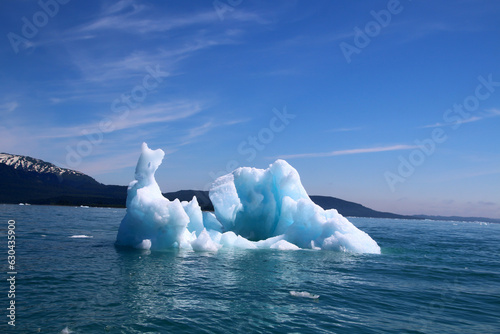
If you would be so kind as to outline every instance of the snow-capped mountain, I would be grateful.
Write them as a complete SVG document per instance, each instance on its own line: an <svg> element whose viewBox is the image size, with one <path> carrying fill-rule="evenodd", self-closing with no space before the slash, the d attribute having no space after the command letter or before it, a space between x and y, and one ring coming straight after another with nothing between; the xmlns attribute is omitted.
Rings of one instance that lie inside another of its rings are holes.
<svg viewBox="0 0 500 334"><path fill-rule="evenodd" d="M0 164L4 164L8 166L12 166L13 168L27 172L48 173L59 175L64 175L87 176L80 172L69 169L61 168L51 163L38 159L26 156L16 155L4 153L0 153Z"/></svg>
<svg viewBox="0 0 500 334"><path fill-rule="evenodd" d="M91 177L83 173L69 169L59 167L51 163L30 157L4 153L0 153L0 203L20 203L45 204L102 203L102 205L123 205L126 193L126 187L110 186L103 185Z"/></svg>

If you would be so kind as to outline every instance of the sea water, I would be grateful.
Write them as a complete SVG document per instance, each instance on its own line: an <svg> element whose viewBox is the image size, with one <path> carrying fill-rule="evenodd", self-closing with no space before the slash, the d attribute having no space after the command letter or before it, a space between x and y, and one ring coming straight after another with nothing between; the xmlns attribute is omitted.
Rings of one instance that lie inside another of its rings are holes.
<svg viewBox="0 0 500 334"><path fill-rule="evenodd" d="M222 250L216 253L200 253L184 251L151 252L116 248L114 244L118 227L125 214L124 209L39 206L0 205L0 248L3 278L0 282L0 333L350 333L500 333L500 224L411 220L348 218L358 227L369 234L381 246L382 254L355 254L330 251ZM7 252L8 220L14 220L16 237L15 327L8 324L9 290Z"/></svg>

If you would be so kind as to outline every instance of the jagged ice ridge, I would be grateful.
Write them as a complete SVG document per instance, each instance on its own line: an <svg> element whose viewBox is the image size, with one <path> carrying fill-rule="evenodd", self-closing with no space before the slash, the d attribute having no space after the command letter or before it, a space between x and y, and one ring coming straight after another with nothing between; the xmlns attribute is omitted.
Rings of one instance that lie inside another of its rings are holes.
<svg viewBox="0 0 500 334"><path fill-rule="evenodd" d="M127 196L127 212L120 225L117 236L116 245L141 249L162 250L174 248L190 250L215 252L222 248L236 248L251 249L264 248L284 250L311 249L317 250L321 249L360 253L380 253L380 247L369 235L357 228L334 209L326 210L312 202L301 183L298 172L284 160L278 160L265 169L242 167L214 181L209 193L216 212L202 212L195 196L190 202L176 200L170 201L163 196L154 176L155 172L162 162L165 153L160 149L152 150L143 142L142 153L136 166L135 179L129 184Z"/></svg>

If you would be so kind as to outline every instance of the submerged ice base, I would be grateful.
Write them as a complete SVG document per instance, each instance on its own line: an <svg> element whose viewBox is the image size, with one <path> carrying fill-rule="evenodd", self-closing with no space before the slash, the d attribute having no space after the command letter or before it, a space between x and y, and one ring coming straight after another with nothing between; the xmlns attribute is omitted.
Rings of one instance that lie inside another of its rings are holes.
<svg viewBox="0 0 500 334"><path fill-rule="evenodd" d="M222 248L235 248L252 249L263 248L285 250L310 249L319 249L345 251L360 253L380 253L380 248L370 236L357 228L334 209L324 210L311 200L302 185L297 171L284 160L278 160L265 169L243 167L217 179L213 184L209 192L209 196L214 206L215 212L202 212L195 196L190 202L170 201L163 196L154 176L165 155L161 149L152 150L143 142L142 152L136 168L135 179L129 184L127 198L127 212L119 227L116 244L141 249L159 250L177 248L198 251L217 251Z"/></svg>

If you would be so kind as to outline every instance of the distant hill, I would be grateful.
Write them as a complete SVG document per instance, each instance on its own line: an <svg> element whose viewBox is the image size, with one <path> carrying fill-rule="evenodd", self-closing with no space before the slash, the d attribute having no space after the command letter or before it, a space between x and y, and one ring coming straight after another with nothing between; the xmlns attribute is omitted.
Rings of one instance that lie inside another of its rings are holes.
<svg viewBox="0 0 500 334"><path fill-rule="evenodd" d="M407 216L390 213L377 211L366 207L360 204L355 203L332 197L326 196L313 196L315 195L309 197L318 205L325 209L337 209L343 216L354 217L362 217L383 218L406 219L409 217Z"/></svg>
<svg viewBox="0 0 500 334"><path fill-rule="evenodd" d="M69 169L61 168L51 163L31 157L4 153L0 153L0 203L6 203L11 204L24 203L48 205L55 205L117 207L125 207L127 191L127 186L107 185L100 183L91 177L83 173ZM398 219L424 219L480 221L500 223L500 219L430 216L421 215L415 216L407 216L373 210L362 205L337 198L326 196L310 196L314 202L325 209L335 208L343 215L349 217L393 218ZM196 190L181 190L174 192L164 193L163 195L170 200L177 198L182 201L190 201L195 195L202 210L213 211L213 206L206 191Z"/></svg>
<svg viewBox="0 0 500 334"><path fill-rule="evenodd" d="M83 173L68 169L61 168L45 161L23 156L0 153L0 203L19 203L67 205L123 206L126 193L126 186L109 186L101 184L91 177Z"/></svg>
<svg viewBox="0 0 500 334"><path fill-rule="evenodd" d="M181 201L188 201L192 200L193 196L196 196L199 204L202 210L209 211L213 211L214 209L211 201L208 195L208 191L196 190L182 190L174 192L163 193L163 196L172 201L177 198Z"/></svg>

